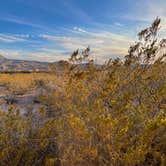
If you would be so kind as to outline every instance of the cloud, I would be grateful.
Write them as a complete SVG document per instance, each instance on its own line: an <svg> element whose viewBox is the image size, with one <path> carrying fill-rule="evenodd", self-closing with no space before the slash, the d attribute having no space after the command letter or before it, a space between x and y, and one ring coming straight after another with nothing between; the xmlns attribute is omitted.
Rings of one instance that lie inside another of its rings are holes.
<svg viewBox="0 0 166 166"><path fill-rule="evenodd" d="M0 55L3 55L4 57L14 59L19 57L21 52L17 50L1 49L0 50Z"/></svg>
<svg viewBox="0 0 166 166"><path fill-rule="evenodd" d="M83 33L89 33L87 31L83 29L78 27L74 27L73 30L74 32Z"/></svg>
<svg viewBox="0 0 166 166"><path fill-rule="evenodd" d="M30 60L40 61L43 62L41 61L46 62L53 62L61 60L68 60L68 56L66 55L67 56L63 56L60 54L56 54L56 53L60 52L58 51L56 52L55 50L55 54L50 54L49 52L49 54L44 52L33 52L28 54L29 61ZM26 54L27 56L27 53Z"/></svg>
<svg viewBox="0 0 166 166"><path fill-rule="evenodd" d="M38 36L39 40L44 40L44 44L32 51L28 50L0 50L0 54L4 55L9 58L16 59L41 60L39 61L50 61L67 60L72 52L77 49L84 50L87 46L91 46L91 50L92 58L96 60L97 63L102 63L109 59L109 58L126 55L128 47L132 42L133 40L127 36L125 36L109 32L110 31L89 31L85 30L82 28L74 28L70 30L70 33L65 36L54 35L48 34L42 34ZM19 35L19 37L24 37L24 36ZM29 37L28 35L25 37Z"/></svg>
<svg viewBox="0 0 166 166"><path fill-rule="evenodd" d="M27 20L23 19L17 17L12 15L12 16L7 15L7 16L0 17L0 20L9 22L16 23L22 25L26 25L34 27L41 27L37 25L29 22Z"/></svg>
<svg viewBox="0 0 166 166"><path fill-rule="evenodd" d="M118 27L123 27L123 24L119 23L120 22L115 22L114 25Z"/></svg>
<svg viewBox="0 0 166 166"><path fill-rule="evenodd" d="M139 0L141 1L137 1L131 5L130 9L128 11L124 16L123 18L133 21L135 21L151 23L157 16L163 19L164 20L166 20L166 9L165 11L166 5L166 1L164 0Z"/></svg>
<svg viewBox="0 0 166 166"><path fill-rule="evenodd" d="M0 55L2 55L7 58L10 59L30 60L47 62L52 62L62 60L67 60L69 57L62 52L64 51L57 50L41 49L41 51L30 51L20 50L4 49L0 49Z"/></svg>
<svg viewBox="0 0 166 166"><path fill-rule="evenodd" d="M75 18L78 18L82 20L83 21L91 22L92 20L92 18L83 10L79 7L73 3L72 3L67 0L63 0L62 2L66 9L70 11L70 13L74 16L78 16Z"/></svg>
<svg viewBox="0 0 166 166"><path fill-rule="evenodd" d="M113 20L111 25L106 23L100 22L95 22L99 20L94 20L83 10L76 4L71 3L66 0L64 0L60 3L62 3L66 10L71 13L71 19L74 15L76 21L81 20L88 28L79 27L78 25L73 25L73 28L67 29L61 27L55 29L51 29L51 25L49 26L40 25L35 22L34 23L30 17L29 19L12 15L1 15L0 20L16 23L21 25L30 26L33 28L33 32L37 32L34 36L27 34L0 34L0 42L7 43L26 42L26 48L30 50L20 50L20 48L17 50L0 50L3 54L7 56L12 58L40 60L43 61L53 61L63 59L67 59L73 51L79 48L81 50L85 48L89 45L91 48L92 56L96 59L99 64L112 57L113 57L126 55L128 48L135 39L130 35L134 35L140 30L148 25L158 16L162 18L162 28L161 30L164 35L166 28L166 0L141 0L133 2L130 3L127 10L123 16L120 16L121 11L117 15L116 20ZM42 11L47 12L51 14L55 8L53 4L52 7L45 5L47 2L44 3L41 3ZM56 10L56 14L65 17L65 13L60 8ZM30 3L33 7L34 2L27 1L23 3ZM106 12L104 11L103 15L106 15ZM96 29L92 29L92 27L96 27ZM44 33L40 35L37 33ZM132 22L135 24L130 24ZM111 18L113 17L111 14ZM37 29L38 31L34 31Z"/></svg>
<svg viewBox="0 0 166 166"><path fill-rule="evenodd" d="M131 32L132 34L132 31L139 32L140 30L150 26L150 25L154 20L157 17L161 18L161 24L159 34L158 33L159 38L164 38L166 35L166 1L164 0L138 0L140 1L135 1L135 3L132 3L126 14L120 17L126 21L133 22L132 30Z"/></svg>
<svg viewBox="0 0 166 166"><path fill-rule="evenodd" d="M14 35L2 34L1 32L0 37L0 42L8 43L19 42L23 42L27 40L24 38L27 38L27 36L19 35Z"/></svg>
<svg viewBox="0 0 166 166"><path fill-rule="evenodd" d="M126 54L129 46L133 41L133 39L127 36L125 36L109 32L110 31L88 31L81 28L75 27L71 30L72 33L68 36L59 36L46 34L40 35L40 37L53 42L56 46L62 48L66 51L71 52L79 48L80 49L84 49L88 46L90 46L92 51L93 56L95 56L95 59L99 60L98 64L99 63L103 56L104 62L107 59L104 59L105 58L110 59L108 58L115 57L115 55L120 55L122 58L124 54L125 56ZM79 36L78 34L79 31Z"/></svg>
<svg viewBox="0 0 166 166"><path fill-rule="evenodd" d="M53 29L47 26L39 24L33 22L28 19L22 18L17 16L11 15L0 15L0 20L12 23L16 23L17 24L31 27L35 29L38 29L44 31L50 31L52 32L56 30L54 29Z"/></svg>

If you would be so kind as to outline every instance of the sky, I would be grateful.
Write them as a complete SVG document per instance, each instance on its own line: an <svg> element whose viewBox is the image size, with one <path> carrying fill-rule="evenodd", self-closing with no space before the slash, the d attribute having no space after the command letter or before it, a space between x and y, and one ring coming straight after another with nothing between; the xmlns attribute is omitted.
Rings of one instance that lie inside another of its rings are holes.
<svg viewBox="0 0 166 166"><path fill-rule="evenodd" d="M52 62L60 60L67 60L73 51L79 48L80 50L84 49L89 45L91 49L91 56L95 59L97 63L102 63L111 58L119 57L122 58L126 55L129 47L133 42L137 40L137 33L142 29L150 25L150 24L158 15L162 20L162 26L161 31L163 35L166 34L166 0L84 0L0 0L0 54L8 58L15 59L20 59Z"/></svg>

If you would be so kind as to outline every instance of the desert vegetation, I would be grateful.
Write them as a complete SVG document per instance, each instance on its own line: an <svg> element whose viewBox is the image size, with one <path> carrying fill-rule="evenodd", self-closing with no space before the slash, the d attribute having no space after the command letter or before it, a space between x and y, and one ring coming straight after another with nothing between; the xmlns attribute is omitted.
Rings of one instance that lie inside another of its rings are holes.
<svg viewBox="0 0 166 166"><path fill-rule="evenodd" d="M103 65L94 64L90 57L90 47L79 54L79 50L74 51L68 62L61 62L63 69L58 73L55 65L50 66L50 73L12 74L0 74L0 86L5 87L4 91L4 95L8 97L6 110L1 109L0 114L0 165L3 166L92 166L166 166L166 68L164 51L166 44L166 39L157 40L157 35L160 25L160 19L157 17L150 27L142 31L138 34L139 40L129 48L128 55L123 59L111 59ZM17 103L19 100L18 96L25 95L32 92L31 100L29 102L30 108L25 101L24 106L29 108L22 113ZM37 104L36 110L32 108Z"/></svg>

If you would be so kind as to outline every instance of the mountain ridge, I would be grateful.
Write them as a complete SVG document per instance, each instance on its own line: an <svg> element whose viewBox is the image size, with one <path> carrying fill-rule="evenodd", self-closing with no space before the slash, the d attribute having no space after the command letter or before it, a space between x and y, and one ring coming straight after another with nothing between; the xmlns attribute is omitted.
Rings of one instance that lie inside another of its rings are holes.
<svg viewBox="0 0 166 166"><path fill-rule="evenodd" d="M48 62L32 61L26 60L10 59L7 58L2 55L0 55L0 70L1 72L6 71L35 71L33 70L38 71L47 71L48 69L49 64L52 64Z"/></svg>

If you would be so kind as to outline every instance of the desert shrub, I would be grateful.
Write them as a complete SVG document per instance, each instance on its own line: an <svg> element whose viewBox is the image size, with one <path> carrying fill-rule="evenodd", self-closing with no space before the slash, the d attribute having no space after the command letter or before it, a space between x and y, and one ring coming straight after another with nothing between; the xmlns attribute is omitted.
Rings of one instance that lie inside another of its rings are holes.
<svg viewBox="0 0 166 166"><path fill-rule="evenodd" d="M59 88L54 89L42 98L41 103L44 105L36 112L30 111L24 116L15 108L11 108L6 112L0 111L0 165L4 166L9 165L41 165L85 166L83 165L92 166L145 166L152 165L157 166L166 164L166 98L166 74L165 55L158 55L159 50L164 48L165 40L158 41L156 36L161 20L157 18L151 26L139 33L139 41L134 45L130 47L129 51L124 60L118 59L110 60L101 67L86 59L88 59L90 49L88 47L78 58L79 50L75 51L71 57L71 64L63 76L59 78ZM39 79L36 84L43 88L43 81ZM57 79L54 84L58 83Z"/></svg>

